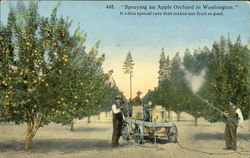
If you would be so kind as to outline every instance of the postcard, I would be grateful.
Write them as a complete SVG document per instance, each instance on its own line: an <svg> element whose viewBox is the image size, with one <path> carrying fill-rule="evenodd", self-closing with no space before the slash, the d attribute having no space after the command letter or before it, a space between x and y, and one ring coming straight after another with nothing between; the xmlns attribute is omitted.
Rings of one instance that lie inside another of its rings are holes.
<svg viewBox="0 0 250 158"><path fill-rule="evenodd" d="M40 0L36 1L23 1L1 0L0 6L0 158L40 158L44 157L59 158L113 158L117 157L126 158L154 158L158 157L181 158L210 158L214 157L227 158L243 158L250 157L249 143L250 137L250 98L250 31L249 27L250 5L249 1L83 1L73 1L69 0L61 1Z"/></svg>

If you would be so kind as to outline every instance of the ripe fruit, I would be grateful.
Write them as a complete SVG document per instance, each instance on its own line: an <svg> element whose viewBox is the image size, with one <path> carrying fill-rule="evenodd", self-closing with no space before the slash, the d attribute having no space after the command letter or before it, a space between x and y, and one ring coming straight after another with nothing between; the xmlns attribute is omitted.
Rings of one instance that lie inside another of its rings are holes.
<svg viewBox="0 0 250 158"><path fill-rule="evenodd" d="M62 58L62 60L67 61L68 59L68 55L63 55Z"/></svg>
<svg viewBox="0 0 250 158"><path fill-rule="evenodd" d="M61 33L62 38L63 37L65 36L65 32L63 30Z"/></svg>
<svg viewBox="0 0 250 158"><path fill-rule="evenodd" d="M3 81L2 80L2 84L5 86L8 86L7 82Z"/></svg>
<svg viewBox="0 0 250 158"><path fill-rule="evenodd" d="M26 45L30 47L33 45L29 42L26 42Z"/></svg>
<svg viewBox="0 0 250 158"><path fill-rule="evenodd" d="M3 103L2 105L3 107L8 106L9 106L9 105L8 101L7 103Z"/></svg>
<svg viewBox="0 0 250 158"><path fill-rule="evenodd" d="M31 83L36 84L37 82L37 80L33 80L33 82Z"/></svg>
<svg viewBox="0 0 250 158"><path fill-rule="evenodd" d="M24 84L28 84L28 81L26 80L23 81Z"/></svg>

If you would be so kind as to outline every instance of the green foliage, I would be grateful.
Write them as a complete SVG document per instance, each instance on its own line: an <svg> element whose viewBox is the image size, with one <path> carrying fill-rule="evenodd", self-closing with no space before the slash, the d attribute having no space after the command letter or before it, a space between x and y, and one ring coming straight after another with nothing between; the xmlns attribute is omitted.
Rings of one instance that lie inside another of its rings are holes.
<svg viewBox="0 0 250 158"><path fill-rule="evenodd" d="M212 51L210 55L209 60L208 71L206 75L206 81L205 85L202 89L202 95L204 96L218 108L222 111L227 111L229 107L229 99L232 97L237 99L238 105L241 109L243 113L244 118L248 118L249 104L249 97L248 81L247 77L249 74L249 50L240 43L240 36L237 40L233 45L229 39L226 41L222 36L220 43L216 42L214 43ZM222 115L209 109L205 117L212 122L217 121L223 121L224 119Z"/></svg>
<svg viewBox="0 0 250 158"><path fill-rule="evenodd" d="M133 67L134 65L131 53L130 51L127 55L126 59L124 63L123 68L125 74L132 74L133 72Z"/></svg>
<svg viewBox="0 0 250 158"><path fill-rule="evenodd" d="M129 74L130 78L130 101L132 98L132 80L133 74L132 76L133 72L133 67L134 65L131 53L130 51L127 55L127 56L124 63L123 68L124 74Z"/></svg>
<svg viewBox="0 0 250 158"><path fill-rule="evenodd" d="M102 65L105 59L105 55L98 56L99 41L93 46L90 52L86 52L84 44L87 35L81 32L79 27L71 36L69 30L72 22L62 17L58 18L57 13L58 5L53 9L50 17L41 17L38 13L38 3L30 2L27 8L22 2L18 2L16 8L12 7L9 14L7 26L1 26L1 30L0 44L1 50L0 67L1 71L0 76L1 89L0 92L1 98L0 102L1 120L6 121L13 121L17 123L31 122L35 123L39 116L39 127L52 121L59 123L66 124L70 123L73 119L93 115L99 113L102 105L101 104L115 96L118 91L116 87L112 87L109 83L109 75L103 72Z"/></svg>
<svg viewBox="0 0 250 158"><path fill-rule="evenodd" d="M149 91L145 94L147 95L144 95L143 99L142 97L142 102L147 104L150 100L152 103L152 101L154 97L153 98L154 91L150 90L147 90Z"/></svg>
<svg viewBox="0 0 250 158"><path fill-rule="evenodd" d="M164 48L162 48L162 51L160 55L159 65L159 69L158 73L159 75L158 79L159 83L164 80L168 78L169 80L170 72L170 60L168 55L166 59L165 57Z"/></svg>
<svg viewBox="0 0 250 158"><path fill-rule="evenodd" d="M145 96L145 100L149 100L148 97L155 104L159 104L178 113L184 111L192 115L196 118L203 117L211 122L221 121L225 120L224 116L213 108L207 106L197 95L201 96L223 112L228 110L229 100L232 97L236 99L245 119L249 118L249 113L250 77L250 57L249 42L248 47L241 44L240 36L234 44L231 42L229 38L227 40L222 36L219 42L214 42L211 51L206 46L202 49L195 49L192 55L187 48L184 54L183 63L181 63L181 59L178 54L171 60L171 69L170 78L163 78L159 77L159 82L158 87L156 87L154 91L149 91ZM187 71L194 75L200 74L202 70L206 69L205 82L196 94L193 93L188 82L185 78L185 74L181 66L182 64ZM160 58L160 68L159 72L163 72L163 68L165 56L164 52L162 52Z"/></svg>
<svg viewBox="0 0 250 158"><path fill-rule="evenodd" d="M164 48L163 50L162 48L162 53L160 54L159 67L159 72L158 70L159 75L158 79L161 80L163 78L164 72L163 68L164 68L166 58L165 60Z"/></svg>

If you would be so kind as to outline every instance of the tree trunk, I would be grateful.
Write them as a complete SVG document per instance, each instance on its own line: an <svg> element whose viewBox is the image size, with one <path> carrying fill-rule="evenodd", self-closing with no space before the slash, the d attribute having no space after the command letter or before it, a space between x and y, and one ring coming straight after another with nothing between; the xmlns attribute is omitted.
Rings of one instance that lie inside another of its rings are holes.
<svg viewBox="0 0 250 158"><path fill-rule="evenodd" d="M98 120L100 120L100 112L98 115Z"/></svg>
<svg viewBox="0 0 250 158"><path fill-rule="evenodd" d="M108 117L108 112L105 112L105 116Z"/></svg>
<svg viewBox="0 0 250 158"><path fill-rule="evenodd" d="M74 123L76 122L72 121L71 120L70 129L72 132L74 129Z"/></svg>
<svg viewBox="0 0 250 158"><path fill-rule="evenodd" d="M177 112L177 121L180 121L180 112Z"/></svg>
<svg viewBox="0 0 250 158"><path fill-rule="evenodd" d="M34 119L30 119L27 123L27 128L26 135L24 141L24 150L27 151L30 149L31 145L31 143L33 139L36 134L41 123L42 117L40 114L37 114L36 118L34 115ZM35 121L32 121L33 120Z"/></svg>
<svg viewBox="0 0 250 158"><path fill-rule="evenodd" d="M86 123L90 123L90 116L88 116L88 122Z"/></svg>
<svg viewBox="0 0 250 158"><path fill-rule="evenodd" d="M30 149L31 144L32 140L35 135L33 132L28 132L30 133L26 133L26 136L24 142L24 150L27 151ZM30 130L32 130L31 127Z"/></svg>
<svg viewBox="0 0 250 158"><path fill-rule="evenodd" d="M132 74L130 72L130 99L132 99Z"/></svg>
<svg viewBox="0 0 250 158"><path fill-rule="evenodd" d="M195 122L195 128L197 126L198 118L197 116L193 117L195 118L194 124Z"/></svg>

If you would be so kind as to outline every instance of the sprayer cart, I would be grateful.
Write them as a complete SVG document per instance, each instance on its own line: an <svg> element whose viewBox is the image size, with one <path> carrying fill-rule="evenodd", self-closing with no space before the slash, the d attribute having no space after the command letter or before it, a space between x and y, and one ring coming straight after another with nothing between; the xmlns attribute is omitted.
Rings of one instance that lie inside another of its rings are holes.
<svg viewBox="0 0 250 158"><path fill-rule="evenodd" d="M134 139L135 143L138 144L142 144L144 139L145 138L154 139L155 144L157 139L163 140L167 142L171 142L176 143L178 134L177 128L175 124L166 120L166 113L165 109L160 106L156 106L150 113L150 119L149 121L145 121L142 119L138 119L131 117L125 117L125 119L123 123L122 132L122 138L127 141L131 139L130 138Z"/></svg>

